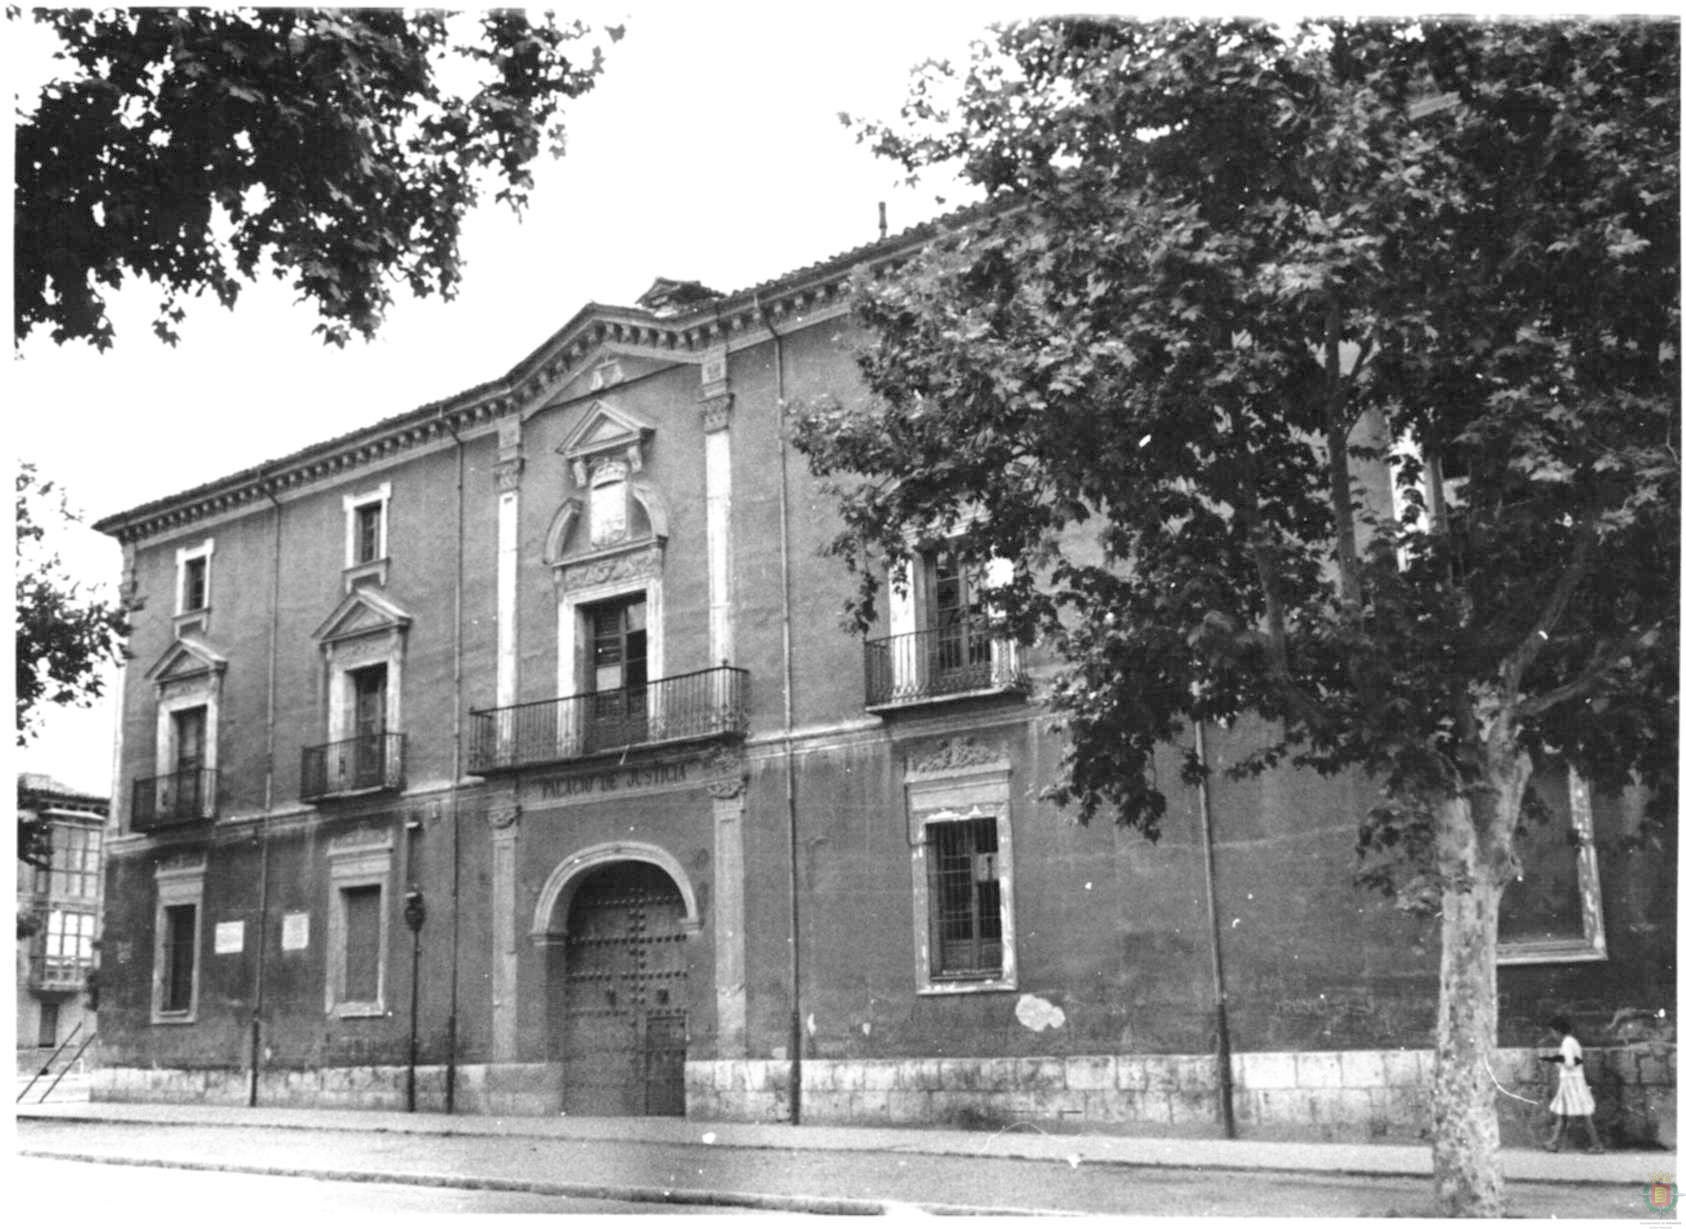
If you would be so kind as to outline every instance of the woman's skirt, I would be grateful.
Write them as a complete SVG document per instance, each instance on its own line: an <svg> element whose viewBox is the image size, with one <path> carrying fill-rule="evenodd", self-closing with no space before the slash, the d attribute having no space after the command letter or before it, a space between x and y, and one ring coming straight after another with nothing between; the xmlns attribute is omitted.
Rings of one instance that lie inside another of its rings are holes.
<svg viewBox="0 0 1686 1229"><path fill-rule="evenodd" d="M1550 1111L1555 1114L1569 1116L1588 1116L1594 1113L1594 1102L1582 1068L1578 1067L1561 1071L1556 1093L1550 1104Z"/></svg>

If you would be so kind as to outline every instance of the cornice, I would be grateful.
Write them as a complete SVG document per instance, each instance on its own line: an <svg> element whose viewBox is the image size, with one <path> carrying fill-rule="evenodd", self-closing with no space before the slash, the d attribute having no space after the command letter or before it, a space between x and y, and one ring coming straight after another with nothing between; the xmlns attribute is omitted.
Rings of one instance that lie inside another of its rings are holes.
<svg viewBox="0 0 1686 1229"><path fill-rule="evenodd" d="M518 413L578 374L603 348L700 365L709 350L746 348L785 330L807 328L849 313L848 279L857 268L874 265L894 267L934 238L976 218L983 210L975 205L754 286L722 296L671 316L659 316L640 308L588 303L551 337L503 377L242 472L100 519L93 527L127 545L286 496L306 486L390 461L417 450L493 429L500 418Z"/></svg>

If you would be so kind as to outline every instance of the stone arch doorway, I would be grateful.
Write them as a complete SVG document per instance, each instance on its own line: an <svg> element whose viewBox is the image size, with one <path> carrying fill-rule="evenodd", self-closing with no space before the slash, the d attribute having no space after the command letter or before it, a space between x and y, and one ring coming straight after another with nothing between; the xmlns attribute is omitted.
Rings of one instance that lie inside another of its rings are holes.
<svg viewBox="0 0 1686 1229"><path fill-rule="evenodd" d="M635 858L582 860L552 899L548 970L551 1055L563 1064L563 1112L583 1116L685 1115L684 1078L688 1016L686 937L695 927L689 895L662 865Z"/></svg>

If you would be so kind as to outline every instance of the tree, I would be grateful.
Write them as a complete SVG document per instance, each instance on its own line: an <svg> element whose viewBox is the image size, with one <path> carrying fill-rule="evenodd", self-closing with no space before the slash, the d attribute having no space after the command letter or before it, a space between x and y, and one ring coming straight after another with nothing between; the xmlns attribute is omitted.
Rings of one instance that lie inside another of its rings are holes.
<svg viewBox="0 0 1686 1229"><path fill-rule="evenodd" d="M334 344L375 333L399 281L414 295L453 295L460 277L459 235L462 219L490 180L497 198L520 210L533 183L529 168L544 144L560 156L563 139L562 103L590 91L601 70L601 49L575 54L586 27L507 10L466 17L389 9L131 9L33 11L32 18L55 31L71 71L45 87L32 113L18 119L14 229L16 338L46 325L55 341L87 340L104 350L113 340L104 295L130 275L150 280L164 292L154 331L173 343L185 298L211 291L227 307L266 264L319 310L318 332Z"/></svg>
<svg viewBox="0 0 1686 1229"><path fill-rule="evenodd" d="M1496 1042L1496 919L1534 766L1562 762L1605 788L1649 788L1657 823L1673 816L1679 559L1678 37L1675 25L1129 23L1066 19L1001 29L965 68L924 66L897 123L861 125L862 138L913 174L944 166L984 192L985 204L898 269L869 276L858 289L867 401L808 406L796 442L839 492L845 527L833 548L860 577L855 619L870 622L883 568L966 520L969 555L1018 561L989 597L1007 632L1044 638L1066 662L1048 697L1069 734L1057 796L1087 821L1103 811L1155 838L1165 802L1151 774L1151 753L1195 722L1258 718L1246 772L1287 764L1373 777L1382 803L1354 822L1369 881L1443 917L1433 1105L1436 1191L1446 1213L1496 1215L1504 1206L1489 1055ZM1386 461L1411 491L1398 517L1359 484Z"/></svg>
<svg viewBox="0 0 1686 1229"><path fill-rule="evenodd" d="M16 745L26 747L38 732L46 705L88 705L104 692L103 668L125 661L128 623L123 605L86 597L64 571L58 556L46 548L48 529L44 517L61 525L76 519L53 482L39 479L34 465L22 461L17 469L15 495L16 567L15 585ZM35 817L34 803L26 797L20 777L17 804L17 848L19 860L45 870L51 859L51 826ZM20 908L17 915L17 938L26 938L39 927L39 917Z"/></svg>
<svg viewBox="0 0 1686 1229"><path fill-rule="evenodd" d="M89 705L103 693L102 668L125 660L124 641L130 629L123 604L86 597L65 573L58 555L45 548L48 529L41 521L43 513L61 524L76 520L53 482L40 480L33 464L22 462L16 474L16 550L15 621L17 746L27 746L38 731L46 705Z"/></svg>

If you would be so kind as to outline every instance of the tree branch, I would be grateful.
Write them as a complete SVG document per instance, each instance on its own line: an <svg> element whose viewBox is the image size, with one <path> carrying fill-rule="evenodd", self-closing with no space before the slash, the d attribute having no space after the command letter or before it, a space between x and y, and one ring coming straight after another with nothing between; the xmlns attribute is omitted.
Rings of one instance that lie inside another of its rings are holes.
<svg viewBox="0 0 1686 1229"><path fill-rule="evenodd" d="M1644 633L1631 632L1613 645L1595 654L1592 662L1573 680L1542 694L1517 702L1516 711L1519 716L1527 718L1538 717L1561 704L1584 696L1593 691L1601 678L1625 656L1639 646Z"/></svg>
<svg viewBox="0 0 1686 1229"><path fill-rule="evenodd" d="M1540 613L1519 644L1504 660L1501 670L1507 700L1514 703L1520 693L1522 677L1536 658L1566 609L1574 592L1585 576L1597 538L1597 519L1595 515L1586 515L1581 521L1568 564L1560 575Z"/></svg>

